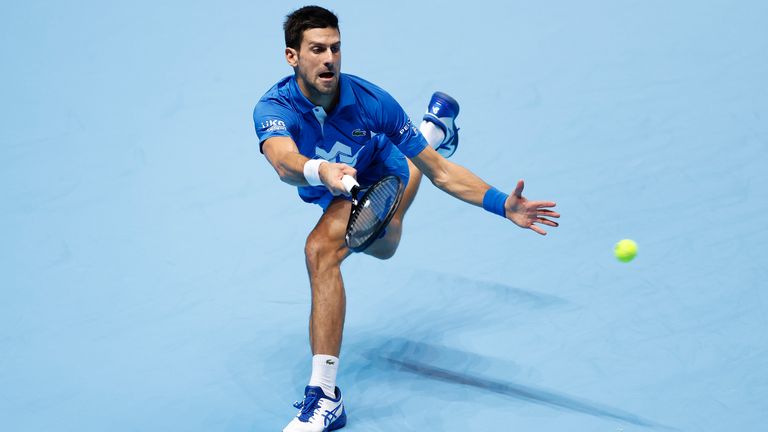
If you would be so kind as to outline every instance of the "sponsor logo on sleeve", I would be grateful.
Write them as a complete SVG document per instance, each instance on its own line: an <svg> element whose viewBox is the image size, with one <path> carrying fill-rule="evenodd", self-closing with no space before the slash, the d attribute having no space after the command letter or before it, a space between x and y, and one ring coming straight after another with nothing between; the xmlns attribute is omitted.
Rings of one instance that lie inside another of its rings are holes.
<svg viewBox="0 0 768 432"><path fill-rule="evenodd" d="M410 119L407 119L407 121L399 131L399 134L402 135L407 131L410 129L415 135L419 135L419 130L415 127Z"/></svg>
<svg viewBox="0 0 768 432"><path fill-rule="evenodd" d="M287 129L284 121L282 120L272 119L274 120L266 120L261 123L261 129L265 132L270 132L286 130Z"/></svg>

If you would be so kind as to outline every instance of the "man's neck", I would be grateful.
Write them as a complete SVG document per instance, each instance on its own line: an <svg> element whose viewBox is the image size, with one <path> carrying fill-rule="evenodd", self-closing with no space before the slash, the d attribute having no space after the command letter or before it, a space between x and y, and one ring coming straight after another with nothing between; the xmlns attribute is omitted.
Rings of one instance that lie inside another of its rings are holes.
<svg viewBox="0 0 768 432"><path fill-rule="evenodd" d="M339 88L333 95L323 94L315 91L310 87L305 85L304 81L297 78L297 83L301 92L310 102L316 106L321 106L328 113L334 108L338 101L339 97Z"/></svg>

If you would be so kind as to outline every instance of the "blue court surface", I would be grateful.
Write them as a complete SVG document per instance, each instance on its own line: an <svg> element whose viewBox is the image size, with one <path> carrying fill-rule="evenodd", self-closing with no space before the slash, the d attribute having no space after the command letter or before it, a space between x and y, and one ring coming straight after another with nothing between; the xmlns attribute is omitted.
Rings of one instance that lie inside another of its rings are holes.
<svg viewBox="0 0 768 432"><path fill-rule="evenodd" d="M461 102L461 143L454 159L499 188L511 191L518 179L526 179L526 197L557 201L562 224L545 238L449 197L425 182L406 219L402 247L391 261L353 255L343 266L349 304L339 380L349 412L347 431L763 431L768 420L768 258L768 2L746 1L418 2L324 2L340 16L344 71L364 77L388 90L419 121L433 90L446 91ZM320 215L319 207L301 204L293 187L283 184L259 152L251 117L254 102L276 81L292 72L283 59L282 20L299 2L95 2L30 1L0 6L0 119L0 431L280 431L293 415L310 370L307 324L310 297L303 256L304 238ZM641 250L636 260L626 265L613 258L613 244L624 237L636 240Z"/></svg>

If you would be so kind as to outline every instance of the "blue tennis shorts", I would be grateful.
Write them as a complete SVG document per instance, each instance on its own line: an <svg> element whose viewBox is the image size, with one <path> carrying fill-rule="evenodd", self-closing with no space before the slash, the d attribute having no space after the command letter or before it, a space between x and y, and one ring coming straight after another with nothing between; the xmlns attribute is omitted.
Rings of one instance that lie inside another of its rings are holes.
<svg viewBox="0 0 768 432"><path fill-rule="evenodd" d="M395 175L399 177L403 180L404 186L408 184L409 178L409 171L406 157L400 151L392 142L385 138L388 142L387 145L383 145L377 150L368 166L357 171L357 180L361 188L365 189L387 175ZM300 197L306 202L317 204L325 211L332 200L337 197L330 193L325 186L308 186L298 188ZM350 199L352 198L341 194L338 198Z"/></svg>

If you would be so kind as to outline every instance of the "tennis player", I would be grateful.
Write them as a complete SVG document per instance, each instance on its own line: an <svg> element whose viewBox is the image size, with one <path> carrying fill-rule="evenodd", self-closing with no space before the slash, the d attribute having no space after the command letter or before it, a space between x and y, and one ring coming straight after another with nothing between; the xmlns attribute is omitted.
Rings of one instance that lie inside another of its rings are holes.
<svg viewBox="0 0 768 432"><path fill-rule="evenodd" d="M523 180L519 181L512 194L508 195L492 187L465 168L447 160L458 147L458 129L455 122L460 106L452 97L440 92L433 93L422 122L416 127L398 103L384 90L356 76L341 73L341 41L337 17L330 11L317 6L305 6L291 13L284 23L286 61L293 69L294 74L279 81L257 103L253 116L261 150L282 181L298 187L298 194L305 202L318 204L324 211L306 241L305 254L311 289L310 342L312 353L312 373L301 402L294 405L300 410L283 432L321 432L339 429L345 425L347 418L339 388L335 385L345 316L345 291L339 265L351 253L345 246L345 233L352 203L341 181L343 175L353 175L364 189L389 173L398 176L407 184L401 204L382 237L363 252L384 260L395 254L400 240L404 215L415 197L423 172L436 187L461 200L482 207L538 234L547 234L540 225L556 227L559 214L551 209L556 203L547 201L530 201L522 196Z"/></svg>

